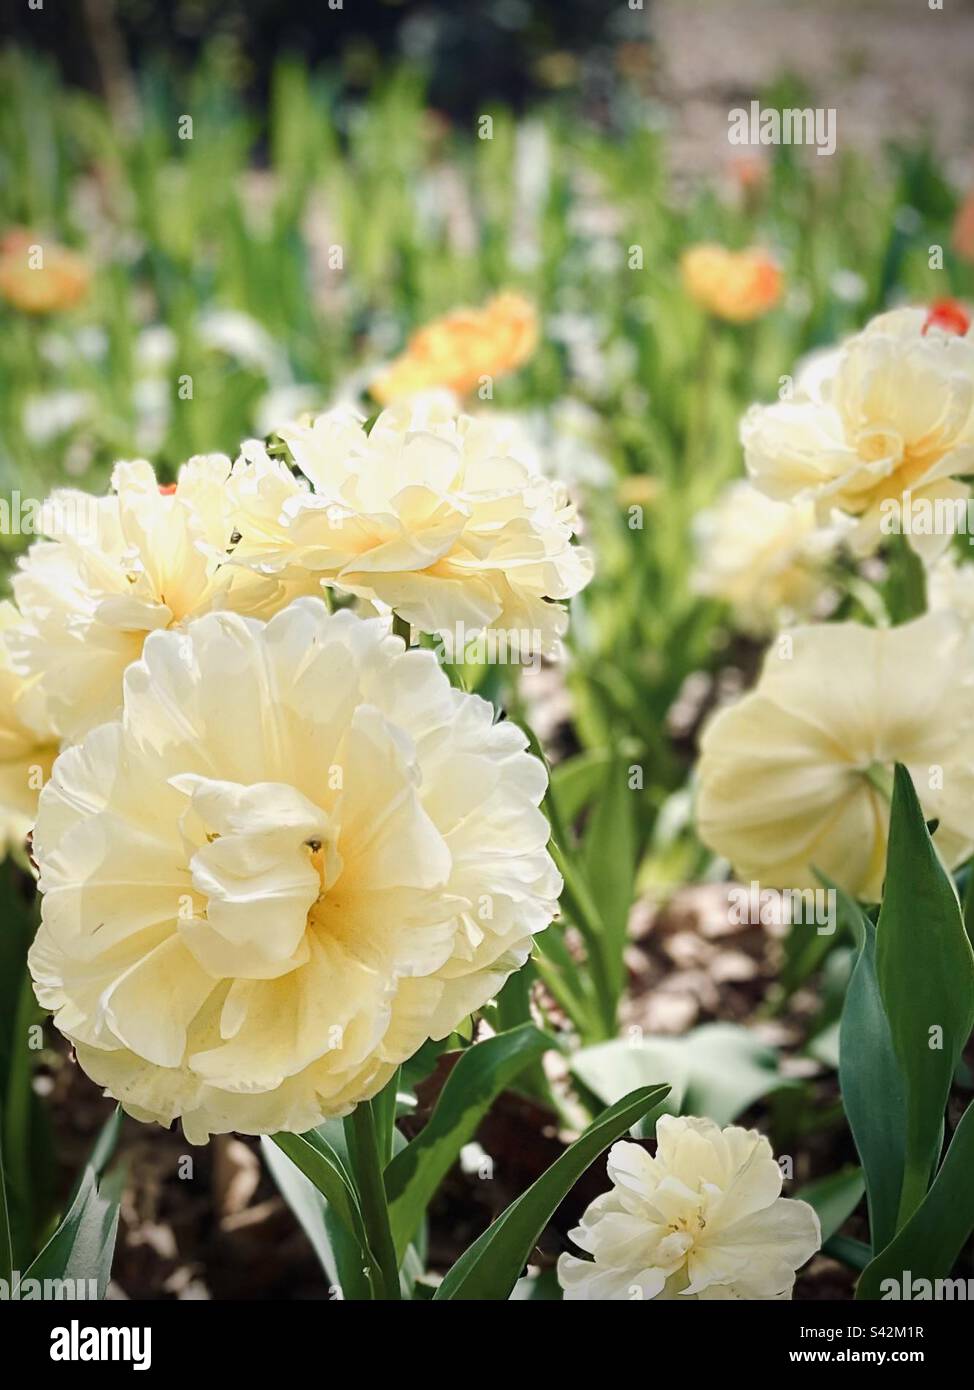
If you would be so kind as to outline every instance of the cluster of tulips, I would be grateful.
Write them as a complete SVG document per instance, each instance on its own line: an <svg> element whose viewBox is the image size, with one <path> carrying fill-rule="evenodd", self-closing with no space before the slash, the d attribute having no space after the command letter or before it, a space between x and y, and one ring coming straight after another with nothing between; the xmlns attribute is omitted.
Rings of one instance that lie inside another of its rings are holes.
<svg viewBox="0 0 974 1390"><path fill-rule="evenodd" d="M43 915L28 961L36 993L89 1075L139 1121L180 1124L192 1144L216 1134L306 1135L338 1117L373 1118L402 1066L428 1041L447 1038L500 991L556 917L563 882L549 852L545 770L526 733L457 683L433 643L457 631L530 633L536 655L559 659L571 600L593 575L572 499L485 409L464 413L442 387L463 395L529 356L540 331L531 305L512 293L424 328L372 385L381 412L371 421L347 407L281 425L269 442L246 441L237 457L195 456L166 487L146 461L118 463L107 497L55 492L44 510L47 532L21 559L2 618L2 808L8 845L29 837ZM711 720L702 739L696 802L700 837L742 877L778 887L813 886L822 872L855 899L877 902L884 880L892 765L908 767L949 866L972 855L974 644L957 592L974 579L946 555L950 535L907 537L894 559L929 597L905 624L811 621L837 550L868 557L890 542L882 522L890 500L963 501L974 465L974 345L959 307L885 313L839 349L808 361L784 400L752 408L741 427L747 475L701 524L700 587L728 601L748 628L765 636L784 620L755 689ZM562 1255L558 1277L566 1298L786 1298L821 1237L810 1205L781 1197L782 1174L764 1137L702 1118L661 1116L655 1158L634 1142L617 1142L608 1161L611 1190L592 1205L572 1237L589 1258ZM699 247L683 268L692 294L735 323L759 314L781 291L774 264ZM396 1259L383 1259L384 1215L373 1211L367 1236L393 1297Z"/></svg>

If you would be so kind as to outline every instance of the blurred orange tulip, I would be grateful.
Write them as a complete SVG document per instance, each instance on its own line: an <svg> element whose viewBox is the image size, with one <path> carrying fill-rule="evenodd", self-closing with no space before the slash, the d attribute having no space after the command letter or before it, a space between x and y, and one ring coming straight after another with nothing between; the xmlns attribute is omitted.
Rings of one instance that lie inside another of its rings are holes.
<svg viewBox="0 0 974 1390"><path fill-rule="evenodd" d="M728 169L732 182L745 194L751 194L764 188L769 178L769 165L767 159L760 155L748 154L735 156L728 163Z"/></svg>
<svg viewBox="0 0 974 1390"><path fill-rule="evenodd" d="M738 252L710 243L690 247L680 260L684 286L692 298L712 315L733 323L744 323L759 318L779 302L782 291L782 275L776 263L764 250L753 248Z"/></svg>
<svg viewBox="0 0 974 1390"><path fill-rule="evenodd" d="M382 406L433 389L446 388L461 396L477 387L483 377L495 377L517 369L531 356L538 342L538 320L534 305L518 293L504 292L477 309L460 308L426 325L411 336L403 353L390 364L370 386L372 395Z"/></svg>
<svg viewBox="0 0 974 1390"><path fill-rule="evenodd" d="M86 296L91 276L87 262L79 255L54 242L45 242L36 234L25 228L17 228L8 232L0 242L0 295L15 308L25 313L44 314L58 312L71 308Z"/></svg>

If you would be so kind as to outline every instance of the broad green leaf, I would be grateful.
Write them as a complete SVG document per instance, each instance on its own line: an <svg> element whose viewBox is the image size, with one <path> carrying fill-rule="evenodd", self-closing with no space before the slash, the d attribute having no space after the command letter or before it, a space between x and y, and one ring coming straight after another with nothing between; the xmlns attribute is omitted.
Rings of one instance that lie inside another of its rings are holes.
<svg viewBox="0 0 974 1390"><path fill-rule="evenodd" d="M120 1123L120 1113L117 1109L103 1128L91 1158L85 1167L67 1212L52 1236L22 1276L22 1280L65 1279L75 1281L95 1281L99 1300L104 1298L110 1276L118 1224L121 1189L121 1176L105 1177L101 1173L114 1147Z"/></svg>
<svg viewBox="0 0 974 1390"><path fill-rule="evenodd" d="M335 1214L352 1236L359 1239L366 1249L361 1211L341 1157L317 1129L301 1134L278 1133L272 1136L273 1141L322 1194Z"/></svg>
<svg viewBox="0 0 974 1390"><path fill-rule="evenodd" d="M463 1042L458 1033L451 1033L448 1037L435 1041L429 1040L400 1068L400 1093L402 1097L409 1097L415 1105L415 1090L437 1067L439 1058L443 1053L457 1050ZM340 1133L342 1128L339 1123L336 1127Z"/></svg>
<svg viewBox="0 0 974 1390"><path fill-rule="evenodd" d="M603 1106L614 1104L638 1088L652 1083L655 1077L664 1077L669 1091L659 1110L675 1114L681 1113L689 1081L689 1064L687 1056L671 1046L673 1039L663 1038L633 1044L620 1039L580 1049L569 1057L569 1066L576 1080L586 1092ZM654 1116L646 1116L646 1123L652 1123Z"/></svg>
<svg viewBox="0 0 974 1390"><path fill-rule="evenodd" d="M582 752L556 765L550 772L551 793L557 801L560 814L564 822L569 825L573 824L586 806L593 800L605 775L605 771L610 755L603 749Z"/></svg>
<svg viewBox="0 0 974 1390"><path fill-rule="evenodd" d="M881 1298L883 1279L902 1281L905 1270L913 1277L932 1280L948 1276L964 1244L974 1228L974 1103L970 1103L958 1124L939 1172L926 1196L892 1242L875 1257L860 1279L856 1295L859 1299Z"/></svg>
<svg viewBox="0 0 974 1390"><path fill-rule="evenodd" d="M665 1098L668 1087L658 1086L639 1089L602 1114L522 1195L511 1204L453 1265L436 1291L436 1300L508 1300L533 1248L552 1215L585 1170L608 1147Z"/></svg>
<svg viewBox="0 0 974 1390"><path fill-rule="evenodd" d="M320 1191L268 1135L260 1137L261 1154L276 1185L307 1236L330 1281L338 1286L341 1282L325 1223L327 1204Z"/></svg>
<svg viewBox="0 0 974 1390"><path fill-rule="evenodd" d="M551 1039L528 1023L477 1044L463 1052L450 1073L428 1123L417 1137L397 1154L385 1170L385 1185L390 1207L390 1218L397 1255L401 1257L413 1236L432 1197L498 1094L530 1063L555 1044Z"/></svg>
<svg viewBox="0 0 974 1390"><path fill-rule="evenodd" d="M857 1166L851 1165L838 1172L809 1183L795 1194L796 1198L806 1201L815 1209L820 1221L823 1245L839 1230L858 1205L864 1195L865 1187L862 1170Z"/></svg>
<svg viewBox="0 0 974 1390"><path fill-rule="evenodd" d="M629 912L633 901L636 864L635 794L628 785L627 765L616 757L606 770L601 791L593 807L582 845L586 881L599 910L603 933L600 948L613 1003L619 999L625 980L625 950Z"/></svg>
<svg viewBox="0 0 974 1390"><path fill-rule="evenodd" d="M860 1272L866 1268L872 1257L871 1247L862 1241L840 1233L832 1236L828 1241L823 1243L823 1252L833 1258Z"/></svg>
<svg viewBox="0 0 974 1390"><path fill-rule="evenodd" d="M562 1295L555 1268L548 1268L535 1275L519 1278L510 1296L510 1301L561 1301Z"/></svg>
<svg viewBox="0 0 974 1390"><path fill-rule="evenodd" d="M262 1135L261 1146L263 1155L273 1179L305 1233L324 1269L331 1285L341 1290L345 1299L369 1300L373 1295L365 1269L366 1262L358 1241L334 1215L325 1198L314 1184L271 1138Z"/></svg>
<svg viewBox="0 0 974 1390"><path fill-rule="evenodd" d="M725 1126L761 1097L780 1088L795 1088L797 1083L781 1075L776 1051L736 1024L704 1024L681 1038L651 1037L639 1042L617 1040L582 1049L570 1058L571 1070L588 1089L605 1103L613 1103L635 1085L646 1084L651 1076L663 1077L672 1089L666 1106L675 1112L706 1116Z"/></svg>
<svg viewBox="0 0 974 1390"><path fill-rule="evenodd" d="M97 1176L101 1175L106 1169L114 1154L121 1129L122 1117L122 1110L119 1104L103 1126L97 1138L89 1160L89 1164Z"/></svg>
<svg viewBox="0 0 974 1390"><path fill-rule="evenodd" d="M854 930L860 948L846 994L839 1032L839 1080L845 1113L861 1160L867 1193L871 1242L878 1251L893 1238L902 1186L906 1124L904 1086L876 976L876 928L848 897L841 895L842 910L854 915Z"/></svg>
<svg viewBox="0 0 974 1390"><path fill-rule="evenodd" d="M876 932L876 970L894 1048L906 1085L906 1145L898 1224L902 1225L922 1201L941 1148L944 1113L954 1070L974 1024L974 958L954 885L937 855L908 771L897 764L891 812L885 892Z"/></svg>

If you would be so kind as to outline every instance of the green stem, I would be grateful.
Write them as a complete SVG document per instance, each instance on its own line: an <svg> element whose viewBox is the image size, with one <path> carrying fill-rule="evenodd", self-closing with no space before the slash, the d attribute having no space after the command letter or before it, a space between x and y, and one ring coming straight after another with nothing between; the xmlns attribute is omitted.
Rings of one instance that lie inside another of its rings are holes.
<svg viewBox="0 0 974 1390"><path fill-rule="evenodd" d="M581 933L585 942L589 966L599 1005L600 1020L604 1038L609 1039L616 1035L617 1000L611 985L604 955L605 932L600 915L592 900L586 883L574 870L556 840L552 838L549 844L549 852L563 879L562 901L569 917Z"/></svg>
<svg viewBox="0 0 974 1390"><path fill-rule="evenodd" d="M904 623L923 614L927 610L926 573L924 565L905 535L900 534L892 536L888 555L889 573L886 586L886 603L894 624Z"/></svg>
<svg viewBox="0 0 974 1390"><path fill-rule="evenodd" d="M411 625L397 613L393 613L392 631L394 635L402 637L408 649L411 645Z"/></svg>
<svg viewBox="0 0 974 1390"><path fill-rule="evenodd" d="M388 1300L401 1300L398 1266L391 1230L374 1115L370 1101L359 1103L343 1123L357 1189L370 1247L379 1265L384 1296Z"/></svg>
<svg viewBox="0 0 974 1390"><path fill-rule="evenodd" d="M685 465L691 477L696 476L698 470L706 470L711 462L709 454L716 341L716 327L709 313L704 313L702 321L695 366L695 380L692 384L690 396L690 414L686 424L685 447Z"/></svg>
<svg viewBox="0 0 974 1390"><path fill-rule="evenodd" d="M878 762L869 765L864 772L865 778L885 799L888 803L892 803L893 785L893 771L888 765Z"/></svg>

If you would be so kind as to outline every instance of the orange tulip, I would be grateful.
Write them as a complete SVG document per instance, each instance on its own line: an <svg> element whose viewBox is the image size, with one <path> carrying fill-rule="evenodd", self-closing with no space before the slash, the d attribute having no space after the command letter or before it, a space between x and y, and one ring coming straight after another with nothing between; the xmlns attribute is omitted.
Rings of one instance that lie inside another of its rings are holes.
<svg viewBox="0 0 974 1390"><path fill-rule="evenodd" d="M8 232L0 242L0 295L15 308L25 313L46 314L69 309L81 300L88 291L91 275L87 262L79 255L54 242L45 242L28 229L18 228Z"/></svg>
<svg viewBox="0 0 974 1390"><path fill-rule="evenodd" d="M776 263L765 251L755 248L737 252L715 244L699 244L688 249L680 260L684 286L692 298L712 315L734 323L745 323L759 318L779 302L782 291L782 275Z"/></svg>
<svg viewBox="0 0 974 1390"><path fill-rule="evenodd" d="M748 155L739 155L729 161L728 169L732 182L746 195L752 195L765 187L769 177L769 164L763 156L750 154Z"/></svg>
<svg viewBox="0 0 974 1390"><path fill-rule="evenodd" d="M475 389L484 377L495 377L515 370L531 356L538 342L538 318L533 303L515 292L499 294L479 309L460 308L426 325L411 336L403 353L384 369L370 387L373 396L382 406L429 390L446 388L461 396Z"/></svg>

